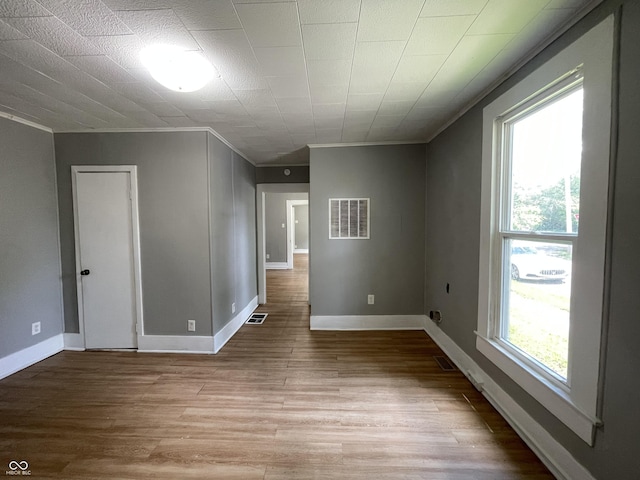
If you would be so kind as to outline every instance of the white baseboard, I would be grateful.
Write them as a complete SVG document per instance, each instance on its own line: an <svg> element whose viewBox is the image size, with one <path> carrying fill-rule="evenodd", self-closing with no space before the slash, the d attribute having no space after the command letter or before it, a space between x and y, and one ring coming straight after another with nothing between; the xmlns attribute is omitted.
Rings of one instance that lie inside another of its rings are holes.
<svg viewBox="0 0 640 480"><path fill-rule="evenodd" d="M242 311L241 311L218 332L215 334L213 342L214 353L218 353L220 350L233 336L242 326L252 313L258 306L258 298L256 295Z"/></svg>
<svg viewBox="0 0 640 480"><path fill-rule="evenodd" d="M309 253L309 249L303 249L297 248L292 252L295 254L307 254Z"/></svg>
<svg viewBox="0 0 640 480"><path fill-rule="evenodd" d="M422 330L424 329L424 315L364 315L342 316L316 316L312 315L310 318L310 330Z"/></svg>
<svg viewBox="0 0 640 480"><path fill-rule="evenodd" d="M81 351L85 351L85 345L84 338L81 334L77 333L64 333L64 350Z"/></svg>
<svg viewBox="0 0 640 480"><path fill-rule="evenodd" d="M0 359L0 379L4 378L47 358L58 353L64 349L64 343L63 334L58 334L30 347L21 350L12 354L6 356Z"/></svg>
<svg viewBox="0 0 640 480"><path fill-rule="evenodd" d="M472 383L480 388L483 394L556 477L559 480L596 480L593 476L558 442L538 423L508 394L490 377L449 337L429 319L425 317L425 331L469 379Z"/></svg>
<svg viewBox="0 0 640 480"><path fill-rule="evenodd" d="M160 335L138 335L138 352L145 353L186 353L209 354L214 353L213 346L213 336L182 336Z"/></svg>
<svg viewBox="0 0 640 480"><path fill-rule="evenodd" d="M241 311L219 332L214 336L180 336L158 335L138 335L138 352L166 353L191 353L208 354L217 353L237 331L244 323L252 312L257 308L258 302L258 297L256 295L245 308Z"/></svg>
<svg viewBox="0 0 640 480"><path fill-rule="evenodd" d="M289 267L287 262L269 262L265 263L265 269L288 269Z"/></svg>

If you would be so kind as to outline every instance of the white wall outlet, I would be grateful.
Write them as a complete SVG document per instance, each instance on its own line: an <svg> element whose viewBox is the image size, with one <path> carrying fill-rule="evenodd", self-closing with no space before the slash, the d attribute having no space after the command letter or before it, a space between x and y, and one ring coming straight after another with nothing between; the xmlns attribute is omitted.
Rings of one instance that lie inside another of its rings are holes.
<svg viewBox="0 0 640 480"><path fill-rule="evenodd" d="M236 304L234 303L233 302L231 306L232 314L235 313L236 309Z"/></svg>
<svg viewBox="0 0 640 480"><path fill-rule="evenodd" d="M266 259L270 259L270 255L268 252L266 255Z"/></svg>
<svg viewBox="0 0 640 480"><path fill-rule="evenodd" d="M375 295L371 294L369 294L367 298L367 301L369 305L373 305L375 302Z"/></svg>
<svg viewBox="0 0 640 480"><path fill-rule="evenodd" d="M281 225L284 230L286 228L285 223L282 223Z"/></svg>
<svg viewBox="0 0 640 480"><path fill-rule="evenodd" d="M194 320L188 320L187 323L187 330L193 332L197 331L196 330L196 321Z"/></svg>
<svg viewBox="0 0 640 480"><path fill-rule="evenodd" d="M36 322L32 323L32 335L36 335L41 333L41 322Z"/></svg>

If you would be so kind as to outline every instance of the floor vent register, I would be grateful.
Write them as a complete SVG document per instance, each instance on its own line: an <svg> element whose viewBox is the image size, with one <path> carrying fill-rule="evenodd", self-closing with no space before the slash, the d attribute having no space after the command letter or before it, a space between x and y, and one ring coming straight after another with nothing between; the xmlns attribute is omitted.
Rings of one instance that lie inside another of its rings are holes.
<svg viewBox="0 0 640 480"><path fill-rule="evenodd" d="M456 369L455 365L446 357L444 356L434 356L433 358L435 359L439 366L443 371L455 371Z"/></svg>
<svg viewBox="0 0 640 480"><path fill-rule="evenodd" d="M265 313L253 313L245 323L248 324L262 324L267 316L269 314Z"/></svg>

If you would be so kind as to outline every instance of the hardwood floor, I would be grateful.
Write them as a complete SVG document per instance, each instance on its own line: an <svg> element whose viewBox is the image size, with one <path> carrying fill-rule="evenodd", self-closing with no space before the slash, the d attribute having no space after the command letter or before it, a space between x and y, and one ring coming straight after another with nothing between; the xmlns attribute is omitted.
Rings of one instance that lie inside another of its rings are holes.
<svg viewBox="0 0 640 480"><path fill-rule="evenodd" d="M443 372L432 356L442 354L426 334L419 332L310 332L307 300L306 257L297 257L294 271L268 271L268 304L258 310L270 313L263 325L244 325L217 356L107 352L64 352L0 381L0 472L12 461L27 461L33 478L92 479L321 479L538 480L554 478L507 424L459 372Z"/></svg>

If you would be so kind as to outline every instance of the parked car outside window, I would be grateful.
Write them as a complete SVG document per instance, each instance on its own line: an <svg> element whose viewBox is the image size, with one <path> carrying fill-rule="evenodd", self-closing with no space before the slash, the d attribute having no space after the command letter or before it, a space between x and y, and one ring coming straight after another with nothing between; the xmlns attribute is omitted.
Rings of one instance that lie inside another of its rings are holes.
<svg viewBox="0 0 640 480"><path fill-rule="evenodd" d="M534 246L524 245L520 242L513 242L511 250L511 279L516 280L557 281L562 282L568 277L570 270L570 261L550 255Z"/></svg>

